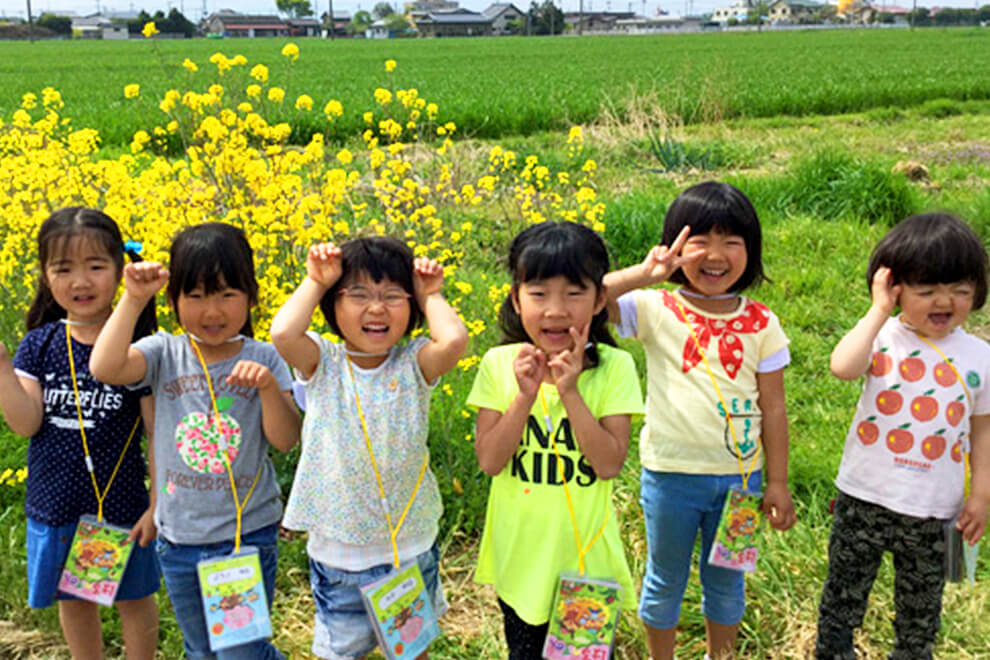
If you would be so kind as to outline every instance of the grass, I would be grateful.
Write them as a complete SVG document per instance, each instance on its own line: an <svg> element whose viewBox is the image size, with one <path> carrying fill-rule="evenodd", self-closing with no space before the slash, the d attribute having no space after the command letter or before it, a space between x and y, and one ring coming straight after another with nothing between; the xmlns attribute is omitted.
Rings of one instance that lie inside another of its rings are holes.
<svg viewBox="0 0 990 660"><path fill-rule="evenodd" d="M648 136L663 120L642 97L630 97L611 118L603 117L587 127L588 149L599 162L598 190L609 202L606 237L618 266L637 263L658 238L665 209L683 187L708 177L732 180L753 198L764 227L764 262L772 282L750 293L780 316L794 356L786 377L792 451L790 479L799 515L798 526L786 533L765 532L759 571L748 579L748 607L739 642L742 658L806 658L813 643L817 601L825 574L832 483L860 385L828 377L827 360L832 347L869 306L864 274L869 251L891 223L915 209L946 208L963 214L983 236L990 236L990 150L983 141L990 130L988 106L966 106L961 114L931 110L931 106L903 107L890 100L865 114L780 116L691 124L671 120L663 127L670 140L702 150L713 144L730 157L710 171L649 172ZM443 622L446 636L432 647L433 658L504 658L499 616L491 590L471 582L489 482L477 467L469 439L474 421L461 413L474 372L445 376L450 394L438 388L433 401L431 443L434 468L446 506L441 538L444 554L441 571L452 609ZM25 609L23 487L0 486L0 621L0 657L65 657L54 612ZM277 644L291 657L307 657L312 621L304 538L289 534L282 539L274 618ZM990 620L984 615L990 598L990 572L985 541L977 585L948 586L937 657L984 658L990 643ZM469 218L479 226L463 277L481 291L505 278L497 266L515 226L500 219L499 209L480 208ZM635 433L627 464L616 483L614 500L633 575L643 575L646 542L638 503L639 471ZM883 658L892 643L892 571L885 561L857 644L863 658ZM699 613L700 591L695 570L686 593L680 629L679 657L699 657L703 651L704 623ZM637 660L646 656L642 630L633 612L624 614L616 657ZM552 160L563 141L560 135L539 132L502 141L508 146ZM163 592L160 658L180 657L181 640ZM0 469L24 465L27 442L0 431ZM890 170L897 160L917 158L931 169L931 182L911 185ZM119 632L112 610L105 610L105 639L112 655L120 655ZM296 453L277 457L278 474L285 492L291 480ZM382 54L359 50L371 44L333 45L367 54L367 75L377 75ZM479 354L497 341L497 330L490 326L469 350ZM969 330L989 337L990 317L982 313L971 315ZM425 52L437 44L387 44L412 54ZM643 373L642 348L634 342L624 343ZM488 304L482 295L464 302L478 309ZM545 40L549 49L573 40ZM871 40L875 33L837 38ZM480 141L472 152L483 156L486 143ZM677 44L676 37L665 37L660 43ZM951 43L962 31L945 33ZM468 45L452 40L452 51ZM967 40L981 44L980 34Z"/></svg>
<svg viewBox="0 0 990 660"><path fill-rule="evenodd" d="M299 141L327 126L318 111L330 97L342 101L345 111L330 136L354 135L362 124L356 108L365 108L370 85L416 86L422 96L438 102L448 118L477 138L528 135L600 119L608 106L623 108L630 97L643 96L689 124L734 118L803 116L922 105L929 116L940 117L964 110L968 102L990 100L990 81L976 68L958 63L984 61L990 53L990 32L969 28L914 30L847 30L742 34L710 34L591 38L489 38L425 40L297 40L303 54L294 66L278 54L285 39L78 42L0 43L0 115L7 116L21 104L21 94L53 85L74 109L76 126L101 126L104 145L126 145L135 131L162 121L156 102L167 88L195 84L196 77L179 66L185 56L207 69L211 53L244 54L252 65L260 61L270 65L273 83L287 89L282 118L294 124ZM292 101L303 92L317 100L314 112L294 112ZM139 82L143 98L126 101L123 86ZM246 69L227 74L234 88L248 85ZM400 64L391 81L384 73L383 60L394 57Z"/></svg>

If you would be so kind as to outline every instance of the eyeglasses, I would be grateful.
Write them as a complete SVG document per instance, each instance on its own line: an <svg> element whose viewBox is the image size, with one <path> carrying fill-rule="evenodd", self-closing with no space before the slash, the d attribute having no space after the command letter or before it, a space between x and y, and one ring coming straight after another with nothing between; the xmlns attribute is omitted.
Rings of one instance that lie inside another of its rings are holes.
<svg viewBox="0 0 990 660"><path fill-rule="evenodd" d="M380 300L386 307L393 308L399 307L406 303L411 296L405 291L394 289L390 289L383 291L375 291L362 287L354 287L340 289L340 295L346 300L352 304L359 307L366 307L376 300Z"/></svg>

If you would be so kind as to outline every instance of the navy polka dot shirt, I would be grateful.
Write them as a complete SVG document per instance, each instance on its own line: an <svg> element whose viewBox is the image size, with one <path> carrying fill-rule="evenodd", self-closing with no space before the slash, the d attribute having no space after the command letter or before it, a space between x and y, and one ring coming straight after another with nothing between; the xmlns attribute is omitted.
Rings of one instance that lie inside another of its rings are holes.
<svg viewBox="0 0 990 660"><path fill-rule="evenodd" d="M28 451L28 470L25 511L28 517L48 525L57 526L77 521L81 514L97 514L97 499L86 466L65 338L65 324L56 321L30 331L19 345L13 362L19 376L37 380L41 386L43 398L43 420L40 429L30 440ZM72 340L72 350L87 441L99 489L104 490L140 412L139 399L151 391L145 390L132 391L125 387L105 385L91 377L88 366L92 346ZM112 524L132 526L148 507L149 499L145 484L145 464L141 443L143 429L139 427L104 502L104 518Z"/></svg>

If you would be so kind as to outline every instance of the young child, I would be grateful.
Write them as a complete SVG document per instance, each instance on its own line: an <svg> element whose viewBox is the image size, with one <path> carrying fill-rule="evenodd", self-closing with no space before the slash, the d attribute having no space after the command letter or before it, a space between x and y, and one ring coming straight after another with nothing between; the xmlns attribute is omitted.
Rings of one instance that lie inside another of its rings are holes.
<svg viewBox="0 0 990 660"><path fill-rule="evenodd" d="M982 242L964 222L950 215L936 213L911 217L898 224L876 245L866 274L873 301L865 316L837 344L831 356L831 372L840 379L853 380L865 375L865 383L847 437L836 484L839 489L829 547L829 570L820 605L816 657L822 659L855 659L852 631L862 623L868 597L884 551L892 552L895 571L895 647L889 658L917 660L930 659L939 625L944 579L944 525L958 514L955 525L968 543L975 543L985 531L990 494L990 345L960 329L971 311L982 307L986 299L988 258ZM972 490L964 502L964 456L968 445L971 452Z"/></svg>
<svg viewBox="0 0 990 660"><path fill-rule="evenodd" d="M157 644L158 612L154 597L161 580L153 549L148 546L155 536L141 450L139 417L153 415L149 393L101 385L90 375L88 365L91 347L109 315L124 265L124 244L116 222L98 210L76 207L58 210L42 223L37 236L41 272L36 295L27 317L28 332L18 347L14 362L0 343L0 407L11 430L29 439L26 500L29 607L46 608L57 600L62 631L73 658L103 658L102 629L98 605L56 591L80 515L102 513L107 523L131 528L131 539L137 541L114 602L119 613L127 657L152 659ZM143 322L133 333L135 338L154 330L154 308L144 309ZM87 467L87 454L91 457L98 495ZM85 449L79 423L79 413L84 417Z"/></svg>
<svg viewBox="0 0 990 660"><path fill-rule="evenodd" d="M89 368L103 382L151 386L155 402L155 464L158 492L155 520L159 531L157 551L169 594L189 658L258 659L283 657L266 639L211 653L196 568L198 561L230 554L239 542L258 548L268 602L272 605L277 561L277 531L282 509L280 493L267 452L269 444L287 452L299 439L300 418L290 395L291 379L287 368L271 345L251 339L250 309L256 304L258 290L251 249L241 229L221 223L208 223L180 231L170 248L171 275L158 263L129 264L124 272L125 291L94 347ZM185 333L177 336L161 332L130 345L129 339L139 312L168 281L167 296ZM211 429L220 398L226 410L220 414L227 460L219 453L224 451Z"/></svg>
<svg viewBox="0 0 990 660"><path fill-rule="evenodd" d="M602 280L610 265L604 241L589 228L573 223L544 222L530 227L516 236L510 247L508 264L512 279L511 293L502 306L500 320L506 344L489 350L483 358L467 403L478 410L475 449L481 467L492 479L475 581L494 585L504 617L504 630L511 660L541 659L559 573L584 569L588 577L613 579L623 588L622 607L635 606L635 592L611 503L612 479L618 475L626 457L632 415L642 415L643 406L632 356L618 349L608 331ZM569 501L573 504L576 526L572 520Z"/></svg>
<svg viewBox="0 0 990 660"><path fill-rule="evenodd" d="M696 537L701 532L700 574L709 658L731 658L745 605L744 573L711 565L708 559L729 488L738 486L757 492L765 480L762 508L776 529L786 530L796 522L788 485L788 432L784 395L783 369L789 362L788 342L776 317L765 306L741 295L745 289L765 279L761 257L761 229L755 210L742 192L728 184L707 181L685 190L669 208L664 223L662 244L650 250L642 264L609 274L605 279L611 315L623 336L633 336L644 344L647 361L647 419L640 438L641 492L649 554L638 613L646 626L648 646L654 660L673 659L677 624ZM677 290L634 290L662 282L668 278L682 286ZM764 456L768 475L763 479Z"/></svg>
<svg viewBox="0 0 990 660"><path fill-rule="evenodd" d="M354 239L338 247L326 243L309 248L306 277L274 318L271 330L274 344L305 384L306 414L303 431L302 450L283 525L309 532L310 577L316 605L313 654L334 660L364 657L377 646L376 636L364 608L359 588L382 578L399 565L417 561L438 617L447 609L438 575L439 552L436 541L442 506L436 480L429 468L428 434L430 398L440 376L455 367L467 344L467 328L442 296L443 269L436 261L414 257L407 245L389 236ZM342 345L307 332L317 305ZM400 343L425 318L430 335ZM383 512L382 496L389 504Z"/></svg>

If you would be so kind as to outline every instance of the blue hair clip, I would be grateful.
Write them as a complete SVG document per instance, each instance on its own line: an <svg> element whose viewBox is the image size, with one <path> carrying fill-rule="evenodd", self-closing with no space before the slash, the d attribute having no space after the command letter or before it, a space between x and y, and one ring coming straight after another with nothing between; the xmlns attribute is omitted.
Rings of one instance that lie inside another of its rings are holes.
<svg viewBox="0 0 990 660"><path fill-rule="evenodd" d="M142 243L137 241L129 240L124 243L124 251L133 253L137 255L140 255L143 249Z"/></svg>

